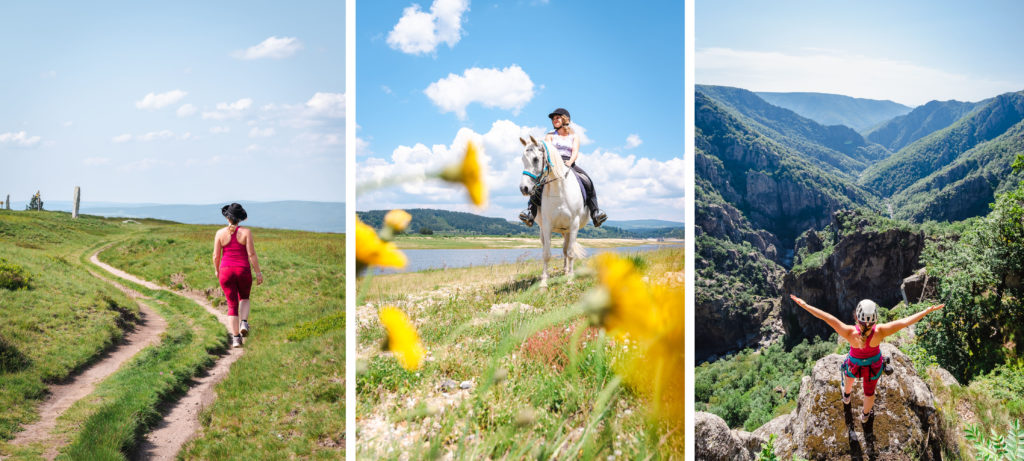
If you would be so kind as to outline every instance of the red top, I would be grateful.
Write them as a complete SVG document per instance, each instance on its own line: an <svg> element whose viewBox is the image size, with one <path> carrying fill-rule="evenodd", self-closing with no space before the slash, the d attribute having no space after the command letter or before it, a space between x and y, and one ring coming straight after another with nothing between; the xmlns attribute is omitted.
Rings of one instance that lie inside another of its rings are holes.
<svg viewBox="0 0 1024 461"><path fill-rule="evenodd" d="M866 347L860 348L856 348L851 345L850 354L851 357L859 359L869 359L877 356L880 352L880 346L870 346L870 342L877 328L877 324L872 326L872 330L865 340ZM860 324L855 326L857 334L861 334Z"/></svg>
<svg viewBox="0 0 1024 461"><path fill-rule="evenodd" d="M243 267L248 268L250 267L247 248L238 241L236 235L240 225L231 234L229 243L223 247L222 254L221 267Z"/></svg>

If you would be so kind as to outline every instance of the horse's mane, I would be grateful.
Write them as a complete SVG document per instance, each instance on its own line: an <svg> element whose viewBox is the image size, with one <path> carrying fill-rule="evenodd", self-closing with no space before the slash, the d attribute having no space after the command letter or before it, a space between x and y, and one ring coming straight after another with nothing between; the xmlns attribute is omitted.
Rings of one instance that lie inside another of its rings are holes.
<svg viewBox="0 0 1024 461"><path fill-rule="evenodd" d="M566 167L557 151L553 152L550 150L553 146L546 141L542 141L542 146L544 149L546 157L550 159L550 169L555 178L564 179L566 174Z"/></svg>

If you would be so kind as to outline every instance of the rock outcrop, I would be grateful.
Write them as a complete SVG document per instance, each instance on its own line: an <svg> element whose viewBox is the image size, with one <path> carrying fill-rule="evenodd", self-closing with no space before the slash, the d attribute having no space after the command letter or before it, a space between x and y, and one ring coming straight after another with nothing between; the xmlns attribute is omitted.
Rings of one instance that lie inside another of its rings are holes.
<svg viewBox="0 0 1024 461"><path fill-rule="evenodd" d="M812 316L789 299L789 294L795 294L809 303L848 323L852 321L854 308L861 299L870 299L883 306L893 306L903 300L902 282L920 267L920 255L925 245L925 237L921 232L900 228L876 229L871 218L859 211L841 211L833 214L831 223L832 241L836 242L831 252L820 266L786 274L783 281L781 313L787 335L796 340L812 336L827 337L834 331L824 322Z"/></svg>
<svg viewBox="0 0 1024 461"><path fill-rule="evenodd" d="M696 442L696 460L751 461L755 459L762 441L754 438L752 434L742 431L731 430L723 419L715 414L704 412L694 412L694 438ZM753 444L752 448L747 444Z"/></svg>
<svg viewBox="0 0 1024 461"><path fill-rule="evenodd" d="M864 406L861 384L855 385L851 405L843 405L841 398L842 377L839 366L846 357L835 353L817 361L810 376L803 377L795 410L772 420L751 433L729 430L721 419L704 416L696 418L695 434L697 459L716 460L754 459L757 447L775 433L774 452L781 459L791 459L793 455L810 460L848 460L867 459L890 460L928 460L941 459L942 448L946 441L940 426L934 396L928 386L917 374L909 357L890 344L883 344L881 351L890 358L894 371L892 375L883 375L878 384L873 416L865 423L860 423L859 414Z"/></svg>
<svg viewBox="0 0 1024 461"><path fill-rule="evenodd" d="M697 360L703 361L718 355L750 347L756 347L781 335L783 330L779 324L779 295L784 269L778 264L777 239L765 230L755 230L739 211L708 186L699 181L695 189L698 197L696 218L697 250L696 259L698 295L695 308Z"/></svg>

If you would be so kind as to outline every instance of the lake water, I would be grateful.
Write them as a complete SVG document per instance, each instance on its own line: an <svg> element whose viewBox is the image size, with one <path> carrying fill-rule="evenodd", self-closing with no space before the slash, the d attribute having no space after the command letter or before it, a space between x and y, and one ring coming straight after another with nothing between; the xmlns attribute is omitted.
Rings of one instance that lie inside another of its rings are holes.
<svg viewBox="0 0 1024 461"><path fill-rule="evenodd" d="M379 273L414 272L427 269L450 268L491 265L541 259L542 255L542 248L522 248L518 249L417 249L401 250L408 257L408 264L404 270L395 270L378 268ZM642 245L608 248L587 248L588 256L610 251L618 253L636 253L661 248L679 248L682 252L683 244ZM561 248L552 248L551 267L560 267L562 257Z"/></svg>

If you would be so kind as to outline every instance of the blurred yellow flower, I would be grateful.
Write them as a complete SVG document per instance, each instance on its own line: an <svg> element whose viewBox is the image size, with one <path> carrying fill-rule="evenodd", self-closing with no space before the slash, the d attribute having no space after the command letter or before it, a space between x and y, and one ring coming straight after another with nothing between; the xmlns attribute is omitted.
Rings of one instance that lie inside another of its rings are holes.
<svg viewBox="0 0 1024 461"><path fill-rule="evenodd" d="M388 334L387 347L395 356L401 366L409 371L419 370L426 353L414 325L402 311L392 306L385 306L378 311L379 318L381 323L386 329Z"/></svg>
<svg viewBox="0 0 1024 461"><path fill-rule="evenodd" d="M601 324L612 336L626 345L625 350L616 361L615 369L628 385L652 401L652 415L671 428L681 428L684 416L685 349L685 289L682 283L668 281L651 284L646 283L630 261L605 252L596 258L599 279L602 287L608 294L601 318Z"/></svg>
<svg viewBox="0 0 1024 461"><path fill-rule="evenodd" d="M401 268L405 267L407 260L404 254L398 250L396 244L389 242L383 242L378 236L374 229L357 218L356 219L356 258L358 263L362 265L371 265Z"/></svg>
<svg viewBox="0 0 1024 461"><path fill-rule="evenodd" d="M650 337L656 326L656 312L652 309L653 299L647 286L630 261L611 253L602 253L595 258L600 282L609 295L609 305L602 311L601 322L603 327L620 340L627 335L636 338Z"/></svg>
<svg viewBox="0 0 1024 461"><path fill-rule="evenodd" d="M411 214L401 209L390 210L385 216L384 221L385 225L389 227L396 232L403 232L409 224L412 218Z"/></svg>
<svg viewBox="0 0 1024 461"><path fill-rule="evenodd" d="M481 166L478 159L478 149L471 140L467 145L466 153L461 164L453 164L443 170L440 176L443 179L450 182L461 183L466 187L472 202L478 206L485 206L487 198L487 191L483 181L484 177Z"/></svg>

